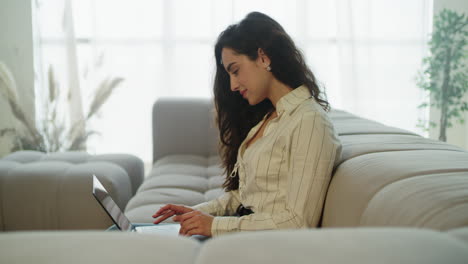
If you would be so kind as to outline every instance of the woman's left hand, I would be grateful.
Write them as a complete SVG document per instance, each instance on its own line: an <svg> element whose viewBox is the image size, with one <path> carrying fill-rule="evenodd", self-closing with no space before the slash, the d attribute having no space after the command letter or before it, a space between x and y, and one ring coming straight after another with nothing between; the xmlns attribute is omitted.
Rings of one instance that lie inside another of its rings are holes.
<svg viewBox="0 0 468 264"><path fill-rule="evenodd" d="M179 234L188 236L195 235L202 235L210 237L212 236L211 231L211 227L214 217L208 214L204 213L200 211L195 210L181 215L177 215L172 218L175 222L180 222L181 228L180 226Z"/></svg>

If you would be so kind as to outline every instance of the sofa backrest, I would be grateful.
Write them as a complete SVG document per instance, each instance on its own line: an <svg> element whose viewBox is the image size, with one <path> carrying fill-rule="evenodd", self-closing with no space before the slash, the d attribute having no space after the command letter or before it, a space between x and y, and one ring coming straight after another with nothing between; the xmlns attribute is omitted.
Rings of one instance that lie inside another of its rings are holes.
<svg viewBox="0 0 468 264"><path fill-rule="evenodd" d="M337 109L332 108L329 114L342 143L342 157L336 164L325 202L321 225L323 227L382 226L403 226L424 227L442 230L468 226L468 152L461 148L442 142L425 138L413 132L390 126ZM190 154L208 157L217 154L216 147L219 138L213 122L214 114L211 99L176 99L166 98L157 101L154 106L153 119L154 160L173 154Z"/></svg>
<svg viewBox="0 0 468 264"><path fill-rule="evenodd" d="M217 152L217 130L215 129L213 104L209 99L177 98L162 98L154 102L152 120L153 144L153 163L162 157L174 154L189 154L206 156L215 155Z"/></svg>
<svg viewBox="0 0 468 264"><path fill-rule="evenodd" d="M336 169L329 187L323 213L322 227L374 226L407 226L446 230L468 226L468 152L461 148L442 142L426 138L411 132L388 126L350 114L331 112L331 118L339 134L343 147L341 162Z"/></svg>

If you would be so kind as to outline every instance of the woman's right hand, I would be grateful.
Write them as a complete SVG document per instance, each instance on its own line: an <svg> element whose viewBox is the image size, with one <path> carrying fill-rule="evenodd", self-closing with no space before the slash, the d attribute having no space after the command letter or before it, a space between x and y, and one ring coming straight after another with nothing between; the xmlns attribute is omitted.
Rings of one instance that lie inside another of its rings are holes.
<svg viewBox="0 0 468 264"><path fill-rule="evenodd" d="M157 224L161 222L174 215L179 215L194 211L193 209L184 206L172 204L167 204L159 209L152 217L155 218L161 217L160 218L155 220L153 224Z"/></svg>

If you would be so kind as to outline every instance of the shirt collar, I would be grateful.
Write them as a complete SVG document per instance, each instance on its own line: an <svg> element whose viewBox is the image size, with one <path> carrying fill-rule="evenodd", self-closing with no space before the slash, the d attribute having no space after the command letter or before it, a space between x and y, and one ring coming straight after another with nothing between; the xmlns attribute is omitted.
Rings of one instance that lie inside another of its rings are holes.
<svg viewBox="0 0 468 264"><path fill-rule="evenodd" d="M312 97L310 92L306 85L301 85L288 93L279 99L276 105L276 110L278 114L279 115L280 115L284 112L290 112L293 110L300 104L304 101Z"/></svg>

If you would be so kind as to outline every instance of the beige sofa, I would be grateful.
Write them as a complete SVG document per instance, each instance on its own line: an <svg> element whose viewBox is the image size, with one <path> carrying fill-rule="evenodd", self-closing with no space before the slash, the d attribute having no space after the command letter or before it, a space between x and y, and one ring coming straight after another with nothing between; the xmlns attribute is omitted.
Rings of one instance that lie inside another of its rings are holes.
<svg viewBox="0 0 468 264"><path fill-rule="evenodd" d="M218 237L203 243L184 237L164 237L156 235L95 231L65 231L7 232L0 235L0 263L9 262L25 263L34 258L37 263L61 262L82 263L96 262L107 263L147 262L166 263L311 263L468 263L468 152L452 145L424 138L414 133L362 118L346 112L335 109L329 113L343 144L342 158L335 164L333 176L326 197L320 228L311 229L244 232ZM154 166L125 207L126 214L134 222L152 222L151 215L161 206L167 203L193 205L213 198L222 193L221 185L223 178L216 149L217 135L213 122L214 111L209 99L187 99L165 98L156 102L153 111L153 138Z"/></svg>

